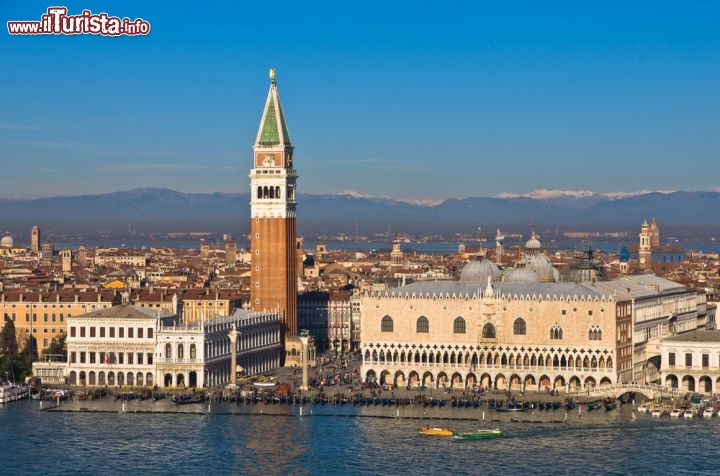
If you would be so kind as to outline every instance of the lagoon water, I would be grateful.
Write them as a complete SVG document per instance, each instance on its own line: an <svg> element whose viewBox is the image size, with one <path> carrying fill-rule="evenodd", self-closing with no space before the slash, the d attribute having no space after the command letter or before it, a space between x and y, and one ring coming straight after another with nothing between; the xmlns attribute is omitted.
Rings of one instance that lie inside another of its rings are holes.
<svg viewBox="0 0 720 476"><path fill-rule="evenodd" d="M312 475L445 474L573 474L718 474L720 470L720 419L654 419L646 414L634 414L630 404L615 410L577 413L577 409L567 413L561 410L509 415L491 412L486 408L367 407L312 405L301 408L291 405L217 403L175 406L170 402L127 402L125 414L117 402L69 402L65 408L87 409L81 412L39 410L39 402L28 400L0 406L0 446L3 456L0 474L95 475L99 474L188 475L283 474ZM481 427L500 427L506 433L501 439L466 441L418 435L417 428L427 425L451 427L457 431L471 431Z"/></svg>

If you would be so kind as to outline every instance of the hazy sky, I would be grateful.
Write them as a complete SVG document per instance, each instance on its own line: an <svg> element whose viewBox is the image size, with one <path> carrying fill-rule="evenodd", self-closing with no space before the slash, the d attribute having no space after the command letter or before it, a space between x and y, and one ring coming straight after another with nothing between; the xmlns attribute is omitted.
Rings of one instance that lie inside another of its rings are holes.
<svg viewBox="0 0 720 476"><path fill-rule="evenodd" d="M0 156L2 197L32 197L115 191L147 186L166 187L187 192L247 192L254 140L269 85L268 68L276 67L278 86L295 151L300 193L335 193L347 190L399 198L459 198L549 188L603 192L650 190L708 190L718 187L720 149L720 1L607 2L396 2L169 2L123 1L42 2L0 0L0 65ZM66 5L71 15L83 10L149 21L152 30L148 36L110 38L91 35L13 36L4 24L10 20L37 20L54 4Z"/></svg>

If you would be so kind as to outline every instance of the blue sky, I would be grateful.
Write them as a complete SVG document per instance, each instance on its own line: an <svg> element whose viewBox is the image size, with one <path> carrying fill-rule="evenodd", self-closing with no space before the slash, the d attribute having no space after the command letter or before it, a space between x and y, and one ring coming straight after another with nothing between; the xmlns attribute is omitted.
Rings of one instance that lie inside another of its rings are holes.
<svg viewBox="0 0 720 476"><path fill-rule="evenodd" d="M57 2L76 15L84 9L148 21L153 31L147 36L113 38L90 35L12 36L4 25L9 20L38 20L52 3L0 0L0 49L1 73L0 129L1 197L32 197L97 193L150 186L193 192L247 192L251 153L268 87L268 68L276 67L279 90L293 143L301 193L336 193L348 190L397 198L432 199L530 192L541 188L605 192L649 190L710 190L719 186L720 135L720 2L410 2L172 2L75 2Z"/></svg>

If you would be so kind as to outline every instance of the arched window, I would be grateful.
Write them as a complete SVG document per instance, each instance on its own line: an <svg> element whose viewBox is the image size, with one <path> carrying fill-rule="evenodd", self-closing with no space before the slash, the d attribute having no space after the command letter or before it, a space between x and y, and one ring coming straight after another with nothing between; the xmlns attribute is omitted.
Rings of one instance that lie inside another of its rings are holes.
<svg viewBox="0 0 720 476"><path fill-rule="evenodd" d="M515 335L526 335L526 323L523 318L518 317L514 322L513 329L513 331Z"/></svg>
<svg viewBox="0 0 720 476"><path fill-rule="evenodd" d="M262 187L258 186L257 191L257 198L260 199L262 198Z"/></svg>
<svg viewBox="0 0 720 476"><path fill-rule="evenodd" d="M177 351L177 355L178 359L183 359L184 357L184 345L179 343Z"/></svg>
<svg viewBox="0 0 720 476"><path fill-rule="evenodd" d="M387 315L382 318L381 325L381 332L393 332L393 321L391 317Z"/></svg>
<svg viewBox="0 0 720 476"><path fill-rule="evenodd" d="M600 325L592 325L589 330L588 336L589 340L602 340L602 331L599 326Z"/></svg>
<svg viewBox="0 0 720 476"><path fill-rule="evenodd" d="M466 332L466 321L461 317L459 316L454 320L453 331L456 334L465 334Z"/></svg>
<svg viewBox="0 0 720 476"><path fill-rule="evenodd" d="M165 347L165 358L167 359L171 359L172 357L172 347L170 343L167 343Z"/></svg>
<svg viewBox="0 0 720 476"><path fill-rule="evenodd" d="M561 340L563 337L563 333L562 328L558 325L554 325L550 330L550 339L557 340Z"/></svg>
<svg viewBox="0 0 720 476"><path fill-rule="evenodd" d="M429 322L428 320L425 316L421 316L421 317L417 319L416 326L416 332L419 333L429 333Z"/></svg>
<svg viewBox="0 0 720 476"><path fill-rule="evenodd" d="M488 324L485 324L482 330L482 338L491 339L495 338L496 336L495 330L494 326L490 323L486 323Z"/></svg>
<svg viewBox="0 0 720 476"><path fill-rule="evenodd" d="M278 185L276 188L275 198L278 199L282 198L281 197L280 187Z"/></svg>
<svg viewBox="0 0 720 476"><path fill-rule="evenodd" d="M196 351L196 344L191 344L190 347L190 357L191 359L195 359L197 358Z"/></svg>

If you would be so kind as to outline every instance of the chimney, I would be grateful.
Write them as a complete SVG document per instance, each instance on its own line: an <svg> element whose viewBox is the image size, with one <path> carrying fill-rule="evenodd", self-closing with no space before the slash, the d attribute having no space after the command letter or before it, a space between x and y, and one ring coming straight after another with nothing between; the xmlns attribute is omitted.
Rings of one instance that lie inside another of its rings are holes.
<svg viewBox="0 0 720 476"><path fill-rule="evenodd" d="M79 298L78 294L75 294L74 297L74 302L77 303L79 302Z"/></svg>

